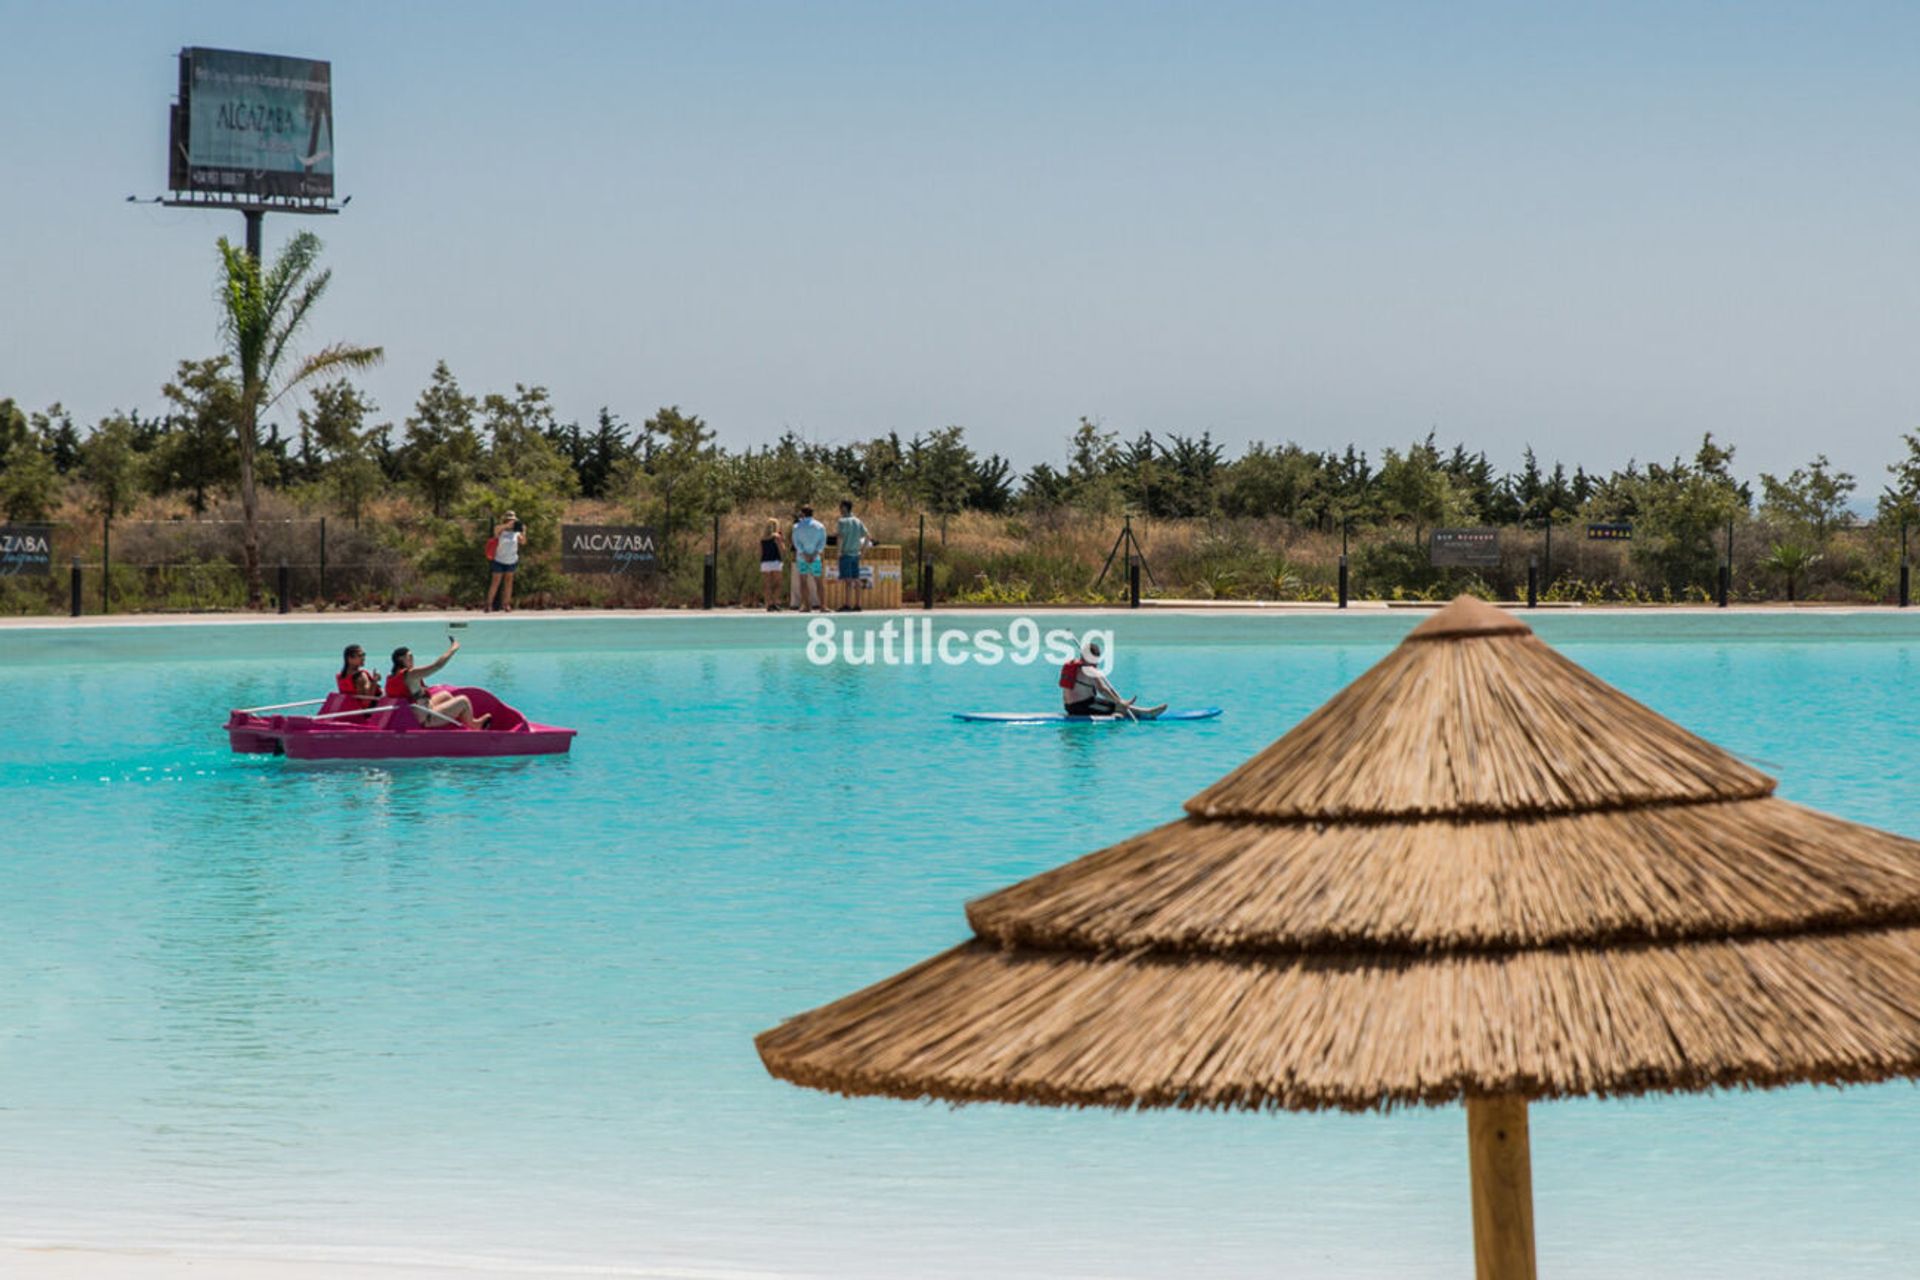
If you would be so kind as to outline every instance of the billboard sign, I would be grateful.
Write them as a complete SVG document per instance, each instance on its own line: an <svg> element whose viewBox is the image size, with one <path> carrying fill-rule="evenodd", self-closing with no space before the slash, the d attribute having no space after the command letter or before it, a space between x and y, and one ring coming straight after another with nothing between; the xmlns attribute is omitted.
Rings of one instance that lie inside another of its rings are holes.
<svg viewBox="0 0 1920 1280"><path fill-rule="evenodd" d="M1595 541L1628 541L1632 540L1633 528L1631 522L1622 521L1588 523L1587 528L1587 539Z"/></svg>
<svg viewBox="0 0 1920 1280"><path fill-rule="evenodd" d="M329 62L310 59L202 48L185 48L180 53L180 100L170 118L169 183L173 190L267 197L329 198L334 194L334 141Z"/></svg>
<svg viewBox="0 0 1920 1280"><path fill-rule="evenodd" d="M610 574L651 575L658 569L655 533L649 526L562 525L562 571L569 574Z"/></svg>
<svg viewBox="0 0 1920 1280"><path fill-rule="evenodd" d="M1493 528L1434 529L1429 541L1430 563L1434 566L1469 567L1497 567L1500 561L1499 532Z"/></svg>
<svg viewBox="0 0 1920 1280"><path fill-rule="evenodd" d="M29 576L48 576L51 571L51 548L52 526L47 524L16 525L0 523L0 577Z"/></svg>

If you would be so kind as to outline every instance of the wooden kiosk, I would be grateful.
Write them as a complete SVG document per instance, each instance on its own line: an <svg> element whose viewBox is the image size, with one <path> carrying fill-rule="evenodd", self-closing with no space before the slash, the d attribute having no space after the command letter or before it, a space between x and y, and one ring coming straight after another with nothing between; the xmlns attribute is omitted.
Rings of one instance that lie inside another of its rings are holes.
<svg viewBox="0 0 1920 1280"><path fill-rule="evenodd" d="M846 600L838 584L838 559L835 547L828 547L824 556L824 601L829 610L856 601L864 609L900 609L903 604L903 555L901 545L877 544L867 548L861 557L861 579L859 593L854 601Z"/></svg>

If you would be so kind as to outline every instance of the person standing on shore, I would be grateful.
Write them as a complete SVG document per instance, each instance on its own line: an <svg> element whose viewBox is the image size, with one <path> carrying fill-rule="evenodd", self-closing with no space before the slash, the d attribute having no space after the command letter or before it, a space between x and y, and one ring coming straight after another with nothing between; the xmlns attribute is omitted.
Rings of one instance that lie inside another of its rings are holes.
<svg viewBox="0 0 1920 1280"><path fill-rule="evenodd" d="M873 544L864 523L853 513L852 500L841 500L837 531L839 553L837 569L841 590L841 602L838 611L861 611L858 593L862 586L860 557L864 548Z"/></svg>
<svg viewBox="0 0 1920 1280"><path fill-rule="evenodd" d="M803 505L800 509L801 517L794 525L792 533L796 581L799 589L800 611L807 612L809 608L824 612L823 581L823 555L827 538L825 526L815 519L811 505Z"/></svg>
<svg viewBox="0 0 1920 1280"><path fill-rule="evenodd" d="M490 612L495 609L497 597L499 607L505 611L511 611L514 576L517 568L525 527L512 511L507 511L489 543L490 579L485 610Z"/></svg>
<svg viewBox="0 0 1920 1280"><path fill-rule="evenodd" d="M778 519L771 517L766 520L760 547L760 566L763 582L763 598L767 612L777 612L780 608L777 597L780 588L784 559L784 540L780 532Z"/></svg>

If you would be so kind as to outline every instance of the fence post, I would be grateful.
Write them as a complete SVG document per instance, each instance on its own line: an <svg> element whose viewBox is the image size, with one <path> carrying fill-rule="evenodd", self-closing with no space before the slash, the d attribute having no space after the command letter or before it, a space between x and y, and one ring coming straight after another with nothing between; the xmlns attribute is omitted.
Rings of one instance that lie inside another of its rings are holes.
<svg viewBox="0 0 1920 1280"><path fill-rule="evenodd" d="M923 608L930 608L931 584L927 573L928 563L925 553L925 515L924 511L919 514L919 528L916 561L920 571L920 592Z"/></svg>
<svg viewBox="0 0 1920 1280"><path fill-rule="evenodd" d="M326 580L327 558L327 521L325 516L319 518L318 594L323 605L327 599Z"/></svg>
<svg viewBox="0 0 1920 1280"><path fill-rule="evenodd" d="M1726 608L1729 604L1731 572L1729 564L1723 563L1719 566L1718 576L1717 607Z"/></svg>
<svg viewBox="0 0 1920 1280"><path fill-rule="evenodd" d="M82 600L83 578L81 562L76 556L72 561L70 572L70 616L77 618L82 616L83 608Z"/></svg>
<svg viewBox="0 0 1920 1280"><path fill-rule="evenodd" d="M711 551L705 556L703 571L703 609L710 611L715 607L717 592L717 559L719 540L719 515L713 515Z"/></svg>
<svg viewBox="0 0 1920 1280"><path fill-rule="evenodd" d="M290 612L290 567L283 561L277 569L278 612L283 615Z"/></svg>
<svg viewBox="0 0 1920 1280"><path fill-rule="evenodd" d="M1129 587L1129 607L1135 609L1139 608L1141 595L1140 583L1141 579L1139 559L1131 554L1128 559Z"/></svg>
<svg viewBox="0 0 1920 1280"><path fill-rule="evenodd" d="M1537 561L1530 557L1528 566L1527 579L1527 594L1526 603L1528 608L1536 608L1538 603L1538 586L1539 566Z"/></svg>
<svg viewBox="0 0 1920 1280"><path fill-rule="evenodd" d="M1349 573L1348 546L1350 527L1350 518L1343 513L1341 525L1341 551L1338 563L1338 608L1347 609L1349 600Z"/></svg>
<svg viewBox="0 0 1920 1280"><path fill-rule="evenodd" d="M103 563L102 586L102 614L110 613L110 532L111 518L110 514L103 517L102 550Z"/></svg>
<svg viewBox="0 0 1920 1280"><path fill-rule="evenodd" d="M1907 546L1907 538L1908 526L1904 519L1901 525L1901 555L1900 560L1898 606L1903 609L1910 606L1910 567Z"/></svg>

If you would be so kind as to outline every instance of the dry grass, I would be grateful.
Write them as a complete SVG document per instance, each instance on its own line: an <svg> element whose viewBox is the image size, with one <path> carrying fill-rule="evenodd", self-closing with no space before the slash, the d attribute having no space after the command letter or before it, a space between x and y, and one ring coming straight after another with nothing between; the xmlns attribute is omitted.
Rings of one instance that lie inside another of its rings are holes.
<svg viewBox="0 0 1920 1280"><path fill-rule="evenodd" d="M1123 1107L1366 1108L1510 1094L1526 1098L1875 1080L1920 1074L1920 844L1771 799L1772 781L1566 662L1509 615L1463 599L1429 620L1387 658L1261 754L1189 804L1190 816L972 903L975 941L759 1036L767 1069L792 1082L853 1094Z"/></svg>

